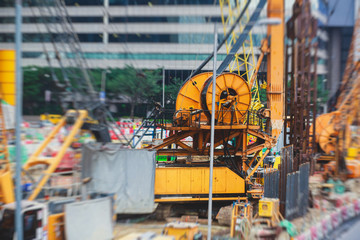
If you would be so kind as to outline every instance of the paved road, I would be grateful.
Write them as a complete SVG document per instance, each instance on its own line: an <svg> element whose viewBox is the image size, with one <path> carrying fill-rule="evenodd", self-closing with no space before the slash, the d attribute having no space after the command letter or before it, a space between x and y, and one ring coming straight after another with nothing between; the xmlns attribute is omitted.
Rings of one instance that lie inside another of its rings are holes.
<svg viewBox="0 0 360 240"><path fill-rule="evenodd" d="M360 239L360 217L356 217L356 218L351 220L340 226L340 227L330 234L330 235L327 239L347 240L356 240Z"/></svg>

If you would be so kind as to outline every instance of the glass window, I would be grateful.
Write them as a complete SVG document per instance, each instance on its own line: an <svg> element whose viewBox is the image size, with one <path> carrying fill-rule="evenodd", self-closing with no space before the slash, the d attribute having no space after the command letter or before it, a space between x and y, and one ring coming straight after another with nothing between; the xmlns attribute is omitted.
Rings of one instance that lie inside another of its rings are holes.
<svg viewBox="0 0 360 240"><path fill-rule="evenodd" d="M0 3L0 7L13 7L15 5L15 1L13 0L1 0Z"/></svg>
<svg viewBox="0 0 360 240"><path fill-rule="evenodd" d="M23 52L22 55L23 58L41 58L45 57L45 54L44 54L40 52ZM51 55L53 55L52 53Z"/></svg>
<svg viewBox="0 0 360 240"><path fill-rule="evenodd" d="M78 34L79 41L82 42L101 42L103 41L103 37L101 33L97 34Z"/></svg>
<svg viewBox="0 0 360 240"><path fill-rule="evenodd" d="M199 17L191 16L171 17L125 17L113 17L109 16L109 22L112 23L133 23L144 22L148 23L152 22L157 23L155 22L174 23L180 23L178 22L185 23L197 23L216 22L221 23L221 17L205 17L201 16Z"/></svg>
<svg viewBox="0 0 360 240"><path fill-rule="evenodd" d="M109 0L110 5L214 5L214 0ZM218 0L215 0L215 4L218 4Z"/></svg>
<svg viewBox="0 0 360 240"><path fill-rule="evenodd" d="M109 34L109 42L171 42L170 35L171 34L119 34L113 33L115 34Z"/></svg>
<svg viewBox="0 0 360 240"><path fill-rule="evenodd" d="M179 22L179 17L109 17L109 22L112 23L133 23L131 22L137 23L158 22L175 23Z"/></svg>
<svg viewBox="0 0 360 240"><path fill-rule="evenodd" d="M99 5L103 5L104 1L102 0L65 0L65 4L69 6L86 6Z"/></svg>
<svg viewBox="0 0 360 240"><path fill-rule="evenodd" d="M208 56L208 54L176 54L150 53L113 53L91 52L83 53L84 58L89 59L124 59L147 60L181 60L185 61L190 60L200 60L198 61L205 60ZM45 54L41 52L23 52L23 58L45 58ZM224 60L226 56L225 54L218 54L217 58L218 62ZM73 58L75 57L74 53L65 53L66 58ZM55 52L49 52L49 57L53 59L55 56Z"/></svg>
<svg viewBox="0 0 360 240"><path fill-rule="evenodd" d="M0 24L11 24L15 23L15 18L13 17L0 17Z"/></svg>
<svg viewBox="0 0 360 240"><path fill-rule="evenodd" d="M72 17L70 18L71 22L76 23L101 23L103 22L103 18L101 17L97 17L88 16L84 17Z"/></svg>
<svg viewBox="0 0 360 240"><path fill-rule="evenodd" d="M23 34L23 42L60 42L64 41L65 37L66 38L72 37L65 34L51 34L53 35L47 34L39 34L33 33L35 34L30 33L32 34ZM79 41L82 42L102 42L102 35L101 33L97 34L93 34L78 34ZM0 42L13 42L14 38L13 34L0 34Z"/></svg>
<svg viewBox="0 0 360 240"><path fill-rule="evenodd" d="M58 17L54 17L23 17L22 20L23 23L58 23L62 21ZM102 17L97 17L87 16L85 17L72 17L71 16L70 21L74 23L100 23L104 22ZM0 24L7 24L11 23L11 24L15 23L15 18L13 17L0 17Z"/></svg>
<svg viewBox="0 0 360 240"><path fill-rule="evenodd" d="M0 42L14 42L14 34L9 34L5 33L7 34L0 34Z"/></svg>
<svg viewBox="0 0 360 240"><path fill-rule="evenodd" d="M194 43L213 44L213 34L120 34L114 33L109 35L109 42L142 42L146 43L149 42L178 43L182 43L187 44ZM219 33L219 43L223 39L223 35Z"/></svg>

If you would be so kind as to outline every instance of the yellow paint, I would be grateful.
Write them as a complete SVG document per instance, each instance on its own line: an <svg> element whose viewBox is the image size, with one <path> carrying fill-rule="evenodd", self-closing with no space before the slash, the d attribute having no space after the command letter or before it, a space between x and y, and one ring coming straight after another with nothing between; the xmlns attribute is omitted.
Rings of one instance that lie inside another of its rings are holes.
<svg viewBox="0 0 360 240"><path fill-rule="evenodd" d="M59 123L62 117L62 115L56 114L41 114L40 116L40 120L45 121L45 120L49 121L54 124L55 124Z"/></svg>
<svg viewBox="0 0 360 240"><path fill-rule="evenodd" d="M157 203L166 202L186 202L203 201L207 201L210 199L208 198L193 197L191 198L180 198L182 197L176 198L169 198L163 197L165 198L159 198L155 199L156 204ZM245 200L248 198L246 197L213 197L212 200L215 201L232 201L241 200Z"/></svg>
<svg viewBox="0 0 360 240"><path fill-rule="evenodd" d="M281 162L281 158L278 154L275 158L274 166L273 167L274 169L278 169L278 166Z"/></svg>
<svg viewBox="0 0 360 240"><path fill-rule="evenodd" d="M284 0L268 0L267 18L277 18L281 19L281 24L277 25L272 25L268 26L268 33L267 33L270 38L270 52L268 55L267 61L268 65L267 70L267 80L268 84L267 88L268 98L268 107L271 111L272 131L272 135L276 140L281 132L283 123L284 105L284 36L284 20Z"/></svg>
<svg viewBox="0 0 360 240"><path fill-rule="evenodd" d="M185 223L181 222L179 223L170 223L165 226L164 231L164 235L174 236L175 238L175 240L190 240L194 239L194 235L199 232L198 225L193 223Z"/></svg>
<svg viewBox="0 0 360 240"><path fill-rule="evenodd" d="M156 168L155 181L155 195L174 195L187 194L196 195L209 193L209 167L165 167L163 168ZM214 167L213 176L213 194L240 194L245 193L245 183L243 179L226 167Z"/></svg>
<svg viewBox="0 0 360 240"><path fill-rule="evenodd" d="M64 218L65 214L64 213L60 213L58 214L54 214L49 216L48 219L48 240L60 240L65 239L64 232Z"/></svg>
<svg viewBox="0 0 360 240"><path fill-rule="evenodd" d="M260 200L259 201L259 213L258 211L259 216L264 217L271 217L278 213L279 211L279 199L268 198L264 198Z"/></svg>
<svg viewBox="0 0 360 240"><path fill-rule="evenodd" d="M15 104L16 95L15 82L16 84L15 77L15 50L0 50L0 91L2 95L2 100L3 100L7 103L14 106Z"/></svg>
<svg viewBox="0 0 360 240"><path fill-rule="evenodd" d="M10 171L8 170L6 171L1 173L0 176L0 200L1 202L6 204L11 203L15 201L14 193L14 189L12 176Z"/></svg>
<svg viewBox="0 0 360 240"><path fill-rule="evenodd" d="M346 157L350 158L354 158L354 159L358 157L360 150L360 148L359 148L352 147L348 148L348 156Z"/></svg>

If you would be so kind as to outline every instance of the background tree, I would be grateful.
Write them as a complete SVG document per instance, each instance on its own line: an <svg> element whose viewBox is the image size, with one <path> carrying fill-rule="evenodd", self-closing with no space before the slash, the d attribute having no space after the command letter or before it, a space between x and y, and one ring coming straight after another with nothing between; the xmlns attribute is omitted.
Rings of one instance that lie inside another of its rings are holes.
<svg viewBox="0 0 360 240"><path fill-rule="evenodd" d="M60 113L61 109L58 103L54 101L47 105L45 102L45 90L51 90L52 92L57 91L56 87L50 76L50 68L44 67L29 66L23 68L23 76L24 81L23 86L23 108L24 114L31 115L38 115L46 112L52 109L56 113ZM54 100L54 93L52 96Z"/></svg>
<svg viewBox="0 0 360 240"><path fill-rule="evenodd" d="M133 118L134 116L135 107L140 103L144 102L148 102L157 98L161 90L161 86L157 83L162 79L160 70L136 70L133 66L127 65L124 69L120 70L111 71L112 75L107 82L107 89L111 92L115 91L128 97L130 105L130 117Z"/></svg>
<svg viewBox="0 0 360 240"><path fill-rule="evenodd" d="M115 115L124 115L134 117L136 111L141 116L145 115L147 105L152 105L152 101L162 102L162 78L161 69L155 70L140 70L136 69L132 66L127 66L123 69L118 68L106 69L102 69L98 68L89 70L93 86L95 91L100 91L103 76L106 83L106 95L108 100L119 107L120 109ZM47 112L55 114L62 114L63 112L61 108L59 96L64 96L57 94L65 90L58 88L52 78L50 67L42 67L30 66L23 68L24 74L24 114L29 115L39 115ZM177 78L166 79L165 92L166 109L173 109L175 104L176 98L179 90L183 83L181 79ZM64 83L62 71L58 68L54 68L53 70L60 82ZM49 103L45 102L45 90L50 90L52 93L52 101ZM77 85L72 83L73 89L65 89L71 92L76 90ZM125 95L126 102L119 103L119 99L124 100ZM80 76L76 71L76 78ZM71 108L71 102L69 102L69 108ZM72 81L76 81L76 79L69 79Z"/></svg>

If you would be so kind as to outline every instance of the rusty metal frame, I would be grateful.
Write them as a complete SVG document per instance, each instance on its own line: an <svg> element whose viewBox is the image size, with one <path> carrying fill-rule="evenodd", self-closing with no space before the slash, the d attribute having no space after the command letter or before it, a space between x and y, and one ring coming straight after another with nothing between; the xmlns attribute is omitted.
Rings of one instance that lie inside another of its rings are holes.
<svg viewBox="0 0 360 240"><path fill-rule="evenodd" d="M149 148L156 150L158 155L179 156L204 155L208 155L210 151L209 140L209 135L210 129L205 126L207 128L199 128L195 130L191 129L178 127L163 127L167 130L172 130L172 135L164 139L162 143L155 146L150 146ZM255 153L256 154L265 147L270 148L275 142L275 140L266 134L255 130L259 126L253 126L253 129L247 129L239 126L233 130L229 125L226 129L224 126L216 126L216 135L214 147L216 148L224 143L224 138L230 140L235 138L236 145L232 146L228 145L230 154L234 156L241 156L245 159L247 155ZM250 145L244 144L244 140L247 136L249 134L257 137L258 141ZM215 149L214 154L217 156L224 155L224 149ZM184 139L190 136L193 138L193 142L192 146L185 143ZM170 148L172 144L176 144L177 148Z"/></svg>
<svg viewBox="0 0 360 240"><path fill-rule="evenodd" d="M300 164L310 161L311 157L315 150L315 121L316 113L317 81L316 69L317 61L317 44L312 41L316 37L317 27L317 22L311 15L310 0L296 1L293 7L293 15L287 23L287 36L291 42L286 47L286 73L285 86L286 90L285 107L285 146L293 145L295 154L294 163L295 170L298 170Z"/></svg>

